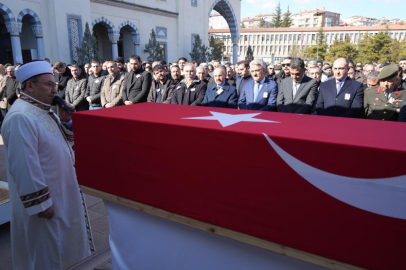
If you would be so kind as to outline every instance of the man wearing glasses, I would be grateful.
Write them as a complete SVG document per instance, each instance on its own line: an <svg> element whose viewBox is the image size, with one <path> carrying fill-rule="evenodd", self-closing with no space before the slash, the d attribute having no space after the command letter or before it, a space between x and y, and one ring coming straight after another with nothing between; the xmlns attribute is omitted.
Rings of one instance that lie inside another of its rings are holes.
<svg viewBox="0 0 406 270"><path fill-rule="evenodd" d="M11 207L11 238L12 254L14 269L66 269L89 256L93 247L91 236L87 234L87 228L91 229L85 217L85 208L75 174L75 162L72 147L74 134L61 123L70 121L70 115L60 107L60 119L50 108L57 91L54 75L48 61L34 61L21 66L16 72L16 77L21 83L21 96L14 103L7 115L3 124L3 134Z"/></svg>
<svg viewBox="0 0 406 270"><path fill-rule="evenodd" d="M281 65L282 65L282 70L277 76L277 80L278 86L284 78L289 77L290 77L290 64L292 60L292 57L286 57L283 61Z"/></svg>
<svg viewBox="0 0 406 270"><path fill-rule="evenodd" d="M269 66L268 64L268 73L269 73L268 77L270 80L274 80L275 82L276 78L275 70L275 66L274 64L270 64Z"/></svg>

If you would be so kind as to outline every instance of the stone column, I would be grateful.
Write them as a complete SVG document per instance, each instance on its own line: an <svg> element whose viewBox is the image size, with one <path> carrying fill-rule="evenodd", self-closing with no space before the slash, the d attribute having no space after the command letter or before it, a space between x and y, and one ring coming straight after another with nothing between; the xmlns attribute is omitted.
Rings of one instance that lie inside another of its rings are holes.
<svg viewBox="0 0 406 270"><path fill-rule="evenodd" d="M32 30L36 38L37 46L38 58L39 60L43 60L45 58L44 47L43 39L42 26L40 25L33 25L32 28Z"/></svg>
<svg viewBox="0 0 406 270"><path fill-rule="evenodd" d="M7 24L6 22L6 27L9 33L10 33L11 39L12 50L14 66L17 63L23 63L22 52L21 47L20 36L22 25L22 23L12 22L8 22Z"/></svg>
<svg viewBox="0 0 406 270"><path fill-rule="evenodd" d="M232 39L233 43L233 64L235 65L238 61L238 45L239 37L237 37Z"/></svg>
<svg viewBox="0 0 406 270"><path fill-rule="evenodd" d="M140 56L140 38L138 34L137 36L133 37L132 38L133 44L134 42L135 50L135 54L139 56Z"/></svg>
<svg viewBox="0 0 406 270"><path fill-rule="evenodd" d="M120 35L120 34L115 32L108 35L110 40L112 44L112 60L114 61L118 56L118 47L117 43L119 39Z"/></svg>

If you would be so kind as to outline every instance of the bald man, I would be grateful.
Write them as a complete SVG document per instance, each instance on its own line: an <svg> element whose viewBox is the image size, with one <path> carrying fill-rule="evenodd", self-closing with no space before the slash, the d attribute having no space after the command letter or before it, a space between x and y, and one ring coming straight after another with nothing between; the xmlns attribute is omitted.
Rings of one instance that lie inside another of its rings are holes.
<svg viewBox="0 0 406 270"><path fill-rule="evenodd" d="M348 72L349 68L347 59L343 58L339 58L334 62L333 67L334 79L321 83L319 94L316 106L317 115L348 117L360 118L363 110L363 104L364 92L362 83L356 81L348 77Z"/></svg>
<svg viewBox="0 0 406 270"><path fill-rule="evenodd" d="M224 67L220 66L220 67L215 68L213 73L215 84L209 87L206 92L203 101L201 105L204 106L214 107L233 108L237 108L238 97L236 88L228 83L226 80L227 75Z"/></svg>

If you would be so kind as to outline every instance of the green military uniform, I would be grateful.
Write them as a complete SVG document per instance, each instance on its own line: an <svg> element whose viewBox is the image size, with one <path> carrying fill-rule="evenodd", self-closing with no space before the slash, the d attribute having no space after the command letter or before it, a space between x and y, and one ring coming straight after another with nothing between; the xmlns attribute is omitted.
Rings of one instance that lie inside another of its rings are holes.
<svg viewBox="0 0 406 270"><path fill-rule="evenodd" d="M395 83L398 75L399 77L399 66L395 64L386 66L382 69L377 78L380 84L380 85L366 90L364 94L364 105L366 118L369 119L397 121L402 104L406 97L406 91L401 88L397 88Z"/></svg>
<svg viewBox="0 0 406 270"><path fill-rule="evenodd" d="M364 106L367 119L371 119L393 121L397 121L399 115L400 109L403 105L402 101L406 99L406 91L404 90L395 89L387 95L381 89L378 85L370 88L365 91L364 96Z"/></svg>

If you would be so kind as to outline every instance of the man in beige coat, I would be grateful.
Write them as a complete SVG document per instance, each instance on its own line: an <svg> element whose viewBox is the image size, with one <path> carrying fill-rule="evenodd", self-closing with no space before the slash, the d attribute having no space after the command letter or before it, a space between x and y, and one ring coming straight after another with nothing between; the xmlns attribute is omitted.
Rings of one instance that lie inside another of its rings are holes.
<svg viewBox="0 0 406 270"><path fill-rule="evenodd" d="M109 74L105 79L101 92L101 99L102 107L107 108L116 106L123 105L122 94L122 90L124 85L124 81L125 75L120 73L115 62L111 61L107 61L107 70Z"/></svg>

